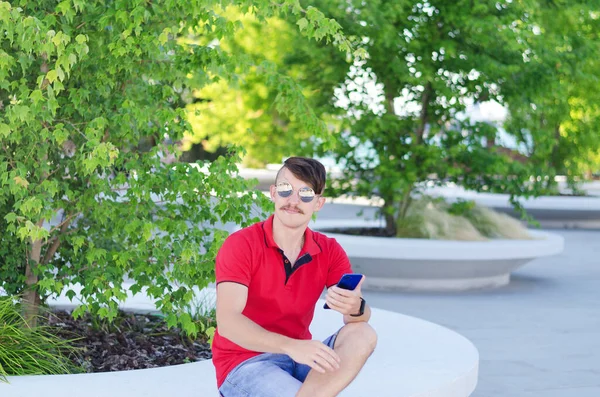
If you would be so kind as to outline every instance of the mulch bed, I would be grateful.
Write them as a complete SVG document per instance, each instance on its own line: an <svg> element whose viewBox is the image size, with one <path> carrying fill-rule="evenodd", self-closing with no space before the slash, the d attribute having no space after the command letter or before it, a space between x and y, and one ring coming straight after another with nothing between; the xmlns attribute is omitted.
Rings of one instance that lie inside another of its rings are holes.
<svg viewBox="0 0 600 397"><path fill-rule="evenodd" d="M167 328L165 320L160 316L128 313L120 313L113 326L106 325L94 327L90 317L85 317L74 320L69 312L62 311L51 313L43 322L51 326L59 337L69 340L78 339L71 343L81 351L77 357L71 357L75 365L82 366L85 372L104 372L151 368L200 361L212 358L210 346L204 339L191 340L186 337L182 337L178 330Z"/></svg>

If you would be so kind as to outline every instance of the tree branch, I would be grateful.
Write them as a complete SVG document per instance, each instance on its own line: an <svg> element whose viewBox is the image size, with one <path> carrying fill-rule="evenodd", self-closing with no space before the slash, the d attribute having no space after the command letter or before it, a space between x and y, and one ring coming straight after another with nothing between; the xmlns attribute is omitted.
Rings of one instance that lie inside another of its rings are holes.
<svg viewBox="0 0 600 397"><path fill-rule="evenodd" d="M17 168L15 162L10 158L10 154L6 146L3 145L2 147L5 152L6 152L7 156L8 163L9 163L13 170Z"/></svg>
<svg viewBox="0 0 600 397"><path fill-rule="evenodd" d="M62 228L66 223L67 228L73 219L74 218L82 214L80 213L82 212L78 212L67 216L67 218L66 219L54 227L50 230L50 233L52 233L58 229L60 228L61 230L61 234L64 233L64 229L63 231Z"/></svg>
<svg viewBox="0 0 600 397"><path fill-rule="evenodd" d="M46 264L53 258L61 243L60 239L60 235L64 235L71 222L76 216L81 213L76 213L78 214L73 214L67 217L67 219L57 226L50 231L53 231L60 226L60 230L59 234L51 239L52 243L46 252L41 262L42 264Z"/></svg>
<svg viewBox="0 0 600 397"><path fill-rule="evenodd" d="M81 268L74 273L67 274L60 276L56 276L55 279L58 280L63 280L73 276L77 274L79 274L87 270L90 270L91 268L87 266L85 266Z"/></svg>
<svg viewBox="0 0 600 397"><path fill-rule="evenodd" d="M61 119L57 119L56 121L65 123L69 125L76 131L87 141L89 140L87 136L74 124L68 120Z"/></svg>
<svg viewBox="0 0 600 397"><path fill-rule="evenodd" d="M423 139L424 133L428 119L428 107L432 91L432 87L431 82L427 82L422 97L421 103L422 107L420 115L420 125L417 131L417 144L423 144Z"/></svg>

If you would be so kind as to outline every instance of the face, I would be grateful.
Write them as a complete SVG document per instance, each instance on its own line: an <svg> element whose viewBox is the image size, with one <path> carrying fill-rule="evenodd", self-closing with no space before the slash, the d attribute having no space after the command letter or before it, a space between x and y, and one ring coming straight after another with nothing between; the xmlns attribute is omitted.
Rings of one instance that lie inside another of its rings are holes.
<svg viewBox="0 0 600 397"><path fill-rule="evenodd" d="M311 196L312 187L307 183L297 178L285 167L280 173L275 185L271 185L270 190L270 194L275 206L275 216L285 225L289 227L296 227L305 226L311 219L313 213L319 211L325 202L325 199L319 195L315 195L311 202L306 202L307 198ZM278 189L284 196L288 197L283 197L278 193ZM290 195L289 189L290 185L292 190Z"/></svg>

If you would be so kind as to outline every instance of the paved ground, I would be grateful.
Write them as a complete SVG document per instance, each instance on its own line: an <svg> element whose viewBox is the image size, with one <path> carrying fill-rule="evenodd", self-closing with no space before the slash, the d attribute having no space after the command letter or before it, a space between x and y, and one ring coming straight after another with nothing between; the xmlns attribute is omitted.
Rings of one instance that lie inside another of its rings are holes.
<svg viewBox="0 0 600 397"><path fill-rule="evenodd" d="M457 331L471 340L478 348L480 355L480 374L478 386L473 397L600 397L600 230L552 230L565 237L565 252L558 256L536 260L515 273L509 286L494 290L451 294L395 293L365 292L365 296L371 305L429 320ZM320 214L324 218L344 217L354 214L357 207L330 205Z"/></svg>

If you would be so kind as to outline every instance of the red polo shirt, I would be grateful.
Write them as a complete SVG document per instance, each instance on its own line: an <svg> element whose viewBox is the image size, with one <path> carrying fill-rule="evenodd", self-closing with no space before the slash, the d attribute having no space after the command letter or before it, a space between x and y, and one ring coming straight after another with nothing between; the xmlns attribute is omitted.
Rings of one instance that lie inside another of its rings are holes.
<svg viewBox="0 0 600 397"><path fill-rule="evenodd" d="M324 289L335 285L343 274L352 272L350 263L346 254L337 241L306 228L304 245L293 268L273 238L273 215L265 221L258 223L231 234L225 241L216 258L216 283L233 282L242 284L248 287L248 299L243 314L266 330L297 339L308 340L312 338L308 328L313 318L316 303ZM242 362L261 353L245 349L220 335L217 328L212 345L213 360L216 370L218 388L223 383L229 372Z"/></svg>

